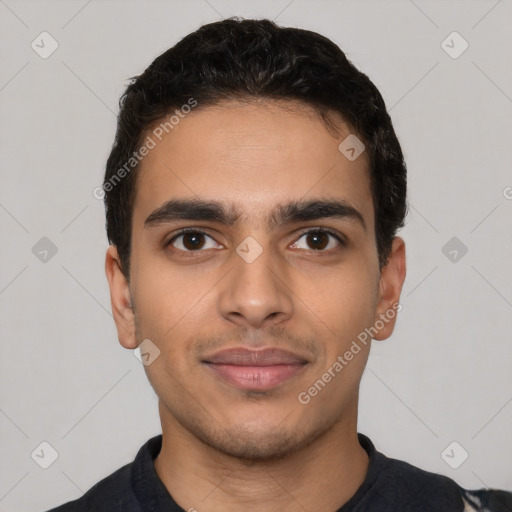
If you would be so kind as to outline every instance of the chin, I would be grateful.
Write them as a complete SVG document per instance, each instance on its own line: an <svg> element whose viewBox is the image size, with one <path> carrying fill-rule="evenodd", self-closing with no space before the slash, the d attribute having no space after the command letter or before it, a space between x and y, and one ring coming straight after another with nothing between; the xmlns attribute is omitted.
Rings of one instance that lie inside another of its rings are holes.
<svg viewBox="0 0 512 512"><path fill-rule="evenodd" d="M277 460L284 458L291 453L296 452L300 447L304 445L303 437L296 434L291 435L287 432L277 431L273 429L266 432L260 432L256 433L240 428L223 438L212 440L211 445L214 448L224 454L250 463Z"/></svg>
<svg viewBox="0 0 512 512"><path fill-rule="evenodd" d="M280 460L307 447L322 433L324 429L305 431L296 427L283 425L283 418L280 419L281 424L274 422L264 423L260 418L257 424L241 423L239 418L237 425L227 426L222 430L203 429L193 431L194 435L210 447L223 454L250 463Z"/></svg>

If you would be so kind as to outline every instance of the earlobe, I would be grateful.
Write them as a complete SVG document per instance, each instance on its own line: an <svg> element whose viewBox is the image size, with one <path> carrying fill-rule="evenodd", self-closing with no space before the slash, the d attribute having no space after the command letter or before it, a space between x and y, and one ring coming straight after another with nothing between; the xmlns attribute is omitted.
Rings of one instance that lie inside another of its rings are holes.
<svg viewBox="0 0 512 512"><path fill-rule="evenodd" d="M386 340L392 333L395 325L397 314L401 309L400 298L402 288L406 274L406 265L405 242L399 237L395 237L393 241L388 263L382 268L379 289L379 297L376 314L375 323L377 332L374 337L375 340Z"/></svg>
<svg viewBox="0 0 512 512"><path fill-rule="evenodd" d="M118 339L122 346L128 349L135 349L138 345L135 332L135 320L129 284L121 269L121 265L117 249L114 245L110 245L107 250L105 261L105 270L110 289L111 305L112 311L118 334Z"/></svg>

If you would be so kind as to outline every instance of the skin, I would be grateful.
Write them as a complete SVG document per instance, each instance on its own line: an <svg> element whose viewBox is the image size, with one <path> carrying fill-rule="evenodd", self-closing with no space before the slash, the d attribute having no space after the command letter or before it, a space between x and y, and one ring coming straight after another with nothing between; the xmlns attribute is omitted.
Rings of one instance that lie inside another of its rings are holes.
<svg viewBox="0 0 512 512"><path fill-rule="evenodd" d="M307 391L350 346L357 336L398 303L405 275L405 244L396 236L387 265L379 270L367 155L350 162L338 149L338 145L351 131L340 117L334 117L339 133L335 136L309 107L292 102L268 101L234 102L197 109L185 117L143 160L138 179L133 215L130 280L123 275L115 246L107 248L106 269L119 342L129 350L148 338L160 349L160 356L144 368L158 398L163 437L162 449L154 462L157 474L181 508L212 511L334 511L347 502L365 480L369 458L357 439L358 386L369 354L369 343L306 405L297 400L299 393ZM302 355L309 361L299 373L272 390L257 393L237 388L225 382L200 361L216 350L241 346L251 348L280 347ZM346 200L362 214L366 228L354 218L328 218L269 227L265 218L279 203L316 198ZM201 198L237 208L241 215L233 226L211 221L182 220L145 226L146 217L168 200ZM184 236L167 243L182 227L194 227L206 232L201 249L187 253ZM248 235L254 238L264 251L250 264L235 251ZM317 242L301 231L321 227L330 228L344 236L345 247L329 235ZM394 329L395 316L373 337L379 341L388 338Z"/></svg>

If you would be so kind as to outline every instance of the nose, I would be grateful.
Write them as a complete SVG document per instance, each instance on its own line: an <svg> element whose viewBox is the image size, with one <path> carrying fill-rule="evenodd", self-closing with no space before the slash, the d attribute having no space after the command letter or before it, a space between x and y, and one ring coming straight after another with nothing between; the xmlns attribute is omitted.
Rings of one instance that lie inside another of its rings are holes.
<svg viewBox="0 0 512 512"><path fill-rule="evenodd" d="M272 262L272 257L270 249L265 249L254 261L244 259L238 253L234 252L232 258L234 267L228 274L225 280L221 281L221 286L218 304L220 314L229 321L241 326L257 328L266 328L284 322L292 316L293 309L292 292L285 283L287 282L285 271L276 261Z"/></svg>

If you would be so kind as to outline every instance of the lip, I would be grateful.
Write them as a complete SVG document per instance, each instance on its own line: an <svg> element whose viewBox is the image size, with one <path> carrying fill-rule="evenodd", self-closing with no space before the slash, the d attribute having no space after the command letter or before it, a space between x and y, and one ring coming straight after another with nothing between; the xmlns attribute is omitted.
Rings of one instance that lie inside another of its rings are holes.
<svg viewBox="0 0 512 512"><path fill-rule="evenodd" d="M288 351L275 348L268 348L257 350L234 348L220 351L206 358L202 361L224 380L242 390L266 391L277 387L301 372L308 363L307 359Z"/></svg>

